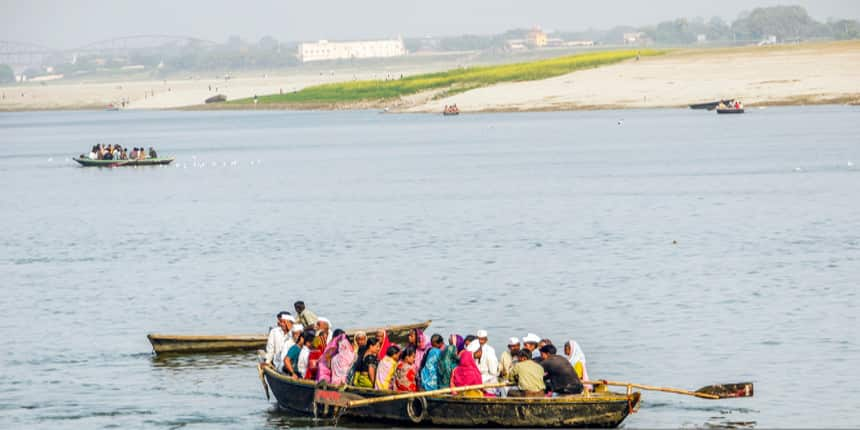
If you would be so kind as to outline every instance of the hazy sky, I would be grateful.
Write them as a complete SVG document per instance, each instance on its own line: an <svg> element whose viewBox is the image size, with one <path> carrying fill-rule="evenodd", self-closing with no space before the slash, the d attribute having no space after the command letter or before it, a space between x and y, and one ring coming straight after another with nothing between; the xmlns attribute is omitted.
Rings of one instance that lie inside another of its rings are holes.
<svg viewBox="0 0 860 430"><path fill-rule="evenodd" d="M812 16L820 20L832 17L860 19L860 0L599 0L518 0L307 0L303 1L287 0L0 0L0 40L32 42L57 48L73 48L95 41L128 35L155 34L190 36L221 42L234 34L252 42L268 34L282 41L296 40L375 38L398 36L477 34L497 33L511 28L539 26L547 30L578 30L590 27L605 28L620 24L643 25L677 17L720 16L730 22L742 11L759 6L799 4L806 7Z"/></svg>

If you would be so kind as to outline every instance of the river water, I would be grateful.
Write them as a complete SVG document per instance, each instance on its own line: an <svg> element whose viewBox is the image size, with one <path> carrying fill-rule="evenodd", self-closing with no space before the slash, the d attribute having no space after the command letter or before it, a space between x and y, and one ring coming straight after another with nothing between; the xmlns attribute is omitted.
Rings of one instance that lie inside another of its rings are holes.
<svg viewBox="0 0 860 430"><path fill-rule="evenodd" d="M499 352L509 336L535 332L558 343L574 337L586 351L591 377L695 389L713 383L755 381L755 398L712 401L646 392L642 409L624 423L626 428L735 426L776 427L855 427L860 420L860 337L858 331L860 264L860 109L836 106L755 110L741 116L719 116L706 111L668 110L466 115L450 118L433 115L382 115L372 112L94 112L0 114L0 285L0 336L0 428L288 428L315 424L279 413L264 398L251 354L155 359L145 337L146 333L264 333L278 311L300 298L339 328L432 320L431 333L487 331ZM78 167L70 158L98 142L155 148L178 159L171 167L97 169Z"/></svg>

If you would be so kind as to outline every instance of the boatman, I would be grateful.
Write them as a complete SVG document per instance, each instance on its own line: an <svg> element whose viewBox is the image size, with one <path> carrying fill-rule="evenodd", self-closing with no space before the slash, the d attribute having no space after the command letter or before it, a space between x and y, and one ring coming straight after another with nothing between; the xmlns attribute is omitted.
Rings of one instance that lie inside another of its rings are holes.
<svg viewBox="0 0 860 430"><path fill-rule="evenodd" d="M294 303L294 307L297 314L297 322L302 324L305 328L311 328L315 327L318 319L316 315L311 311L305 307L305 303L302 301L298 301Z"/></svg>
<svg viewBox="0 0 860 430"><path fill-rule="evenodd" d="M295 319L286 311L282 311L277 314L277 326L272 328L269 333L267 341L265 359L265 363L269 365L273 364L273 360L281 355L281 350L285 341L290 335L291 329Z"/></svg>

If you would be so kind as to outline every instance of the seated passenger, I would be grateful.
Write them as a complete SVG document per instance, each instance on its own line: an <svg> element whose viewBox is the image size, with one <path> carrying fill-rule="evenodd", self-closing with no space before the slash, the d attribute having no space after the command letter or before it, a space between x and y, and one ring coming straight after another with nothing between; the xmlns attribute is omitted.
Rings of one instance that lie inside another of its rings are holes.
<svg viewBox="0 0 860 430"><path fill-rule="evenodd" d="M557 350L553 345L549 344L544 346L539 350L542 358L541 365L546 373L549 381L548 388L554 393L558 395L579 394L583 391L583 386L581 382L569 361L563 357L556 354Z"/></svg>
<svg viewBox="0 0 860 430"><path fill-rule="evenodd" d="M397 367L397 363L401 351L399 347L394 344L387 349L385 358L378 364L375 386L376 390L390 390L394 389L392 382Z"/></svg>
<svg viewBox="0 0 860 430"><path fill-rule="evenodd" d="M352 380L352 384L357 387L373 388L377 370L378 362L377 355L380 349L381 344L378 339L369 339L365 347L361 351L354 367L354 375Z"/></svg>
<svg viewBox="0 0 860 430"><path fill-rule="evenodd" d="M417 391L416 378L416 362L417 350L414 345L409 345L404 350L395 372L395 387L397 391L412 392Z"/></svg>
<svg viewBox="0 0 860 430"><path fill-rule="evenodd" d="M589 380L586 365L586 359L584 353L579 345L576 341L571 339L564 344L564 354L574 368L578 377L582 380Z"/></svg>
<svg viewBox="0 0 860 430"><path fill-rule="evenodd" d="M301 342L302 344L298 359L297 373L300 378L309 379L307 375L311 372L310 365L311 350L308 346L313 340L315 336L311 330L309 330L302 334Z"/></svg>
<svg viewBox="0 0 860 430"><path fill-rule="evenodd" d="M317 337L311 346L311 348L319 349L321 352L325 349L332 336L330 331L331 327L330 321L327 318L321 317L317 319L316 328Z"/></svg>
<svg viewBox="0 0 860 430"><path fill-rule="evenodd" d="M538 345L541 339L537 335L532 333L528 333L523 339L523 348L528 351L532 354L532 359L540 359L540 353L538 349Z"/></svg>
<svg viewBox="0 0 860 430"><path fill-rule="evenodd" d="M149 158L153 158L152 159L158 158L157 154L153 147L149 147Z"/></svg>
<svg viewBox="0 0 860 430"><path fill-rule="evenodd" d="M482 385L482 378L479 370L473 356L474 352L480 349L477 341L474 341L467 346L465 350L461 351L459 355L459 362L456 368L452 371L450 386L452 388L478 385ZM479 389L477 390L469 390L459 393L455 392L451 394L459 394L468 397L484 397L484 392Z"/></svg>
<svg viewBox="0 0 860 430"><path fill-rule="evenodd" d="M338 329L334 332L333 337L324 347L318 365L318 370L316 380L319 381L326 381L327 383L331 383L332 369L332 361L337 353L338 345L338 336L346 337L343 330ZM318 334L315 343L321 336Z"/></svg>
<svg viewBox="0 0 860 430"><path fill-rule="evenodd" d="M299 378L299 376L304 374L299 366L300 356L305 347L304 342L304 338L301 334L301 325L298 324L294 325L292 330L294 334L298 333L298 335L294 337L294 343L287 352L283 362L283 373L284 373L294 378Z"/></svg>
<svg viewBox="0 0 860 430"><path fill-rule="evenodd" d="M459 361L458 355L462 348L463 340L461 336L457 335L450 335L449 344L443 350L437 367L438 379L438 386L441 388L450 387L451 376Z"/></svg>
<svg viewBox="0 0 860 430"><path fill-rule="evenodd" d="M444 341L441 335L437 334L433 334L430 339L431 347L425 357L424 362L419 365L420 385L424 391L434 390L439 388L439 381L438 364L442 355L442 350L444 346Z"/></svg>
<svg viewBox="0 0 860 430"><path fill-rule="evenodd" d="M531 359L531 353L527 350L523 349L515 353L516 362L509 372L507 377L509 381L517 384L517 388L508 391L508 396L513 397L541 397L545 396L544 368L542 366Z"/></svg>

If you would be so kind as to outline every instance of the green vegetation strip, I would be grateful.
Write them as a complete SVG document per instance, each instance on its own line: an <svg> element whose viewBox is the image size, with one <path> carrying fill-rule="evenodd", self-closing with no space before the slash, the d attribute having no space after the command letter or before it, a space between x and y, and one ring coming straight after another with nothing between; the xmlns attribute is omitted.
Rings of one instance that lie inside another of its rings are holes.
<svg viewBox="0 0 860 430"><path fill-rule="evenodd" d="M300 103L316 104L325 103L345 103L365 101L387 100L431 90L441 90L437 98L504 82L514 82L540 80L558 76L576 71L616 63L638 56L662 55L665 51L649 50L625 50L581 54L531 62L457 69L444 72L417 75L395 80L373 80L344 82L312 86L293 93L269 95L258 97L259 103L285 104ZM239 104L253 103L253 99L242 99L231 102Z"/></svg>

